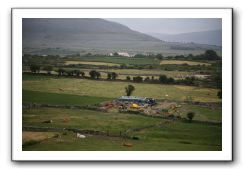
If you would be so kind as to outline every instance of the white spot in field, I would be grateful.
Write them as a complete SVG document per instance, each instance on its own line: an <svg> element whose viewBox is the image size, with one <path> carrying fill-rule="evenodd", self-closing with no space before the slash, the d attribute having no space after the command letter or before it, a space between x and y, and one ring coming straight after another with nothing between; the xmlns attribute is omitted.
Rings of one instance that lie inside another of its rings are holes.
<svg viewBox="0 0 244 169"><path fill-rule="evenodd" d="M78 138L86 138L86 136L79 133L77 133L76 136Z"/></svg>

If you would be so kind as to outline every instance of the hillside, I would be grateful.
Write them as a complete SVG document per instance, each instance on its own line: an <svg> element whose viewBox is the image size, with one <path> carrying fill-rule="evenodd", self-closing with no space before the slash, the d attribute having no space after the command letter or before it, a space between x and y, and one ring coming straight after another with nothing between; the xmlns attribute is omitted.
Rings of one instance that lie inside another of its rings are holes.
<svg viewBox="0 0 244 169"><path fill-rule="evenodd" d="M174 42L178 42L191 43L191 42L200 44L204 44L213 45L222 46L222 31L220 30L215 30L211 31L195 32L194 32L178 34L166 34L154 33L150 33L148 34L156 38L160 39L164 41Z"/></svg>
<svg viewBox="0 0 244 169"><path fill-rule="evenodd" d="M70 19L60 18L38 19L27 18L22 20L23 40L23 53L42 54L59 54L63 55L75 53L85 53L89 52L96 53L105 53L123 51L135 54L136 53L162 53L166 55L194 53L200 53L207 49L213 49L220 52L220 47L211 46L171 43L164 42L154 37L138 32L118 23L96 18L68 18Z"/></svg>

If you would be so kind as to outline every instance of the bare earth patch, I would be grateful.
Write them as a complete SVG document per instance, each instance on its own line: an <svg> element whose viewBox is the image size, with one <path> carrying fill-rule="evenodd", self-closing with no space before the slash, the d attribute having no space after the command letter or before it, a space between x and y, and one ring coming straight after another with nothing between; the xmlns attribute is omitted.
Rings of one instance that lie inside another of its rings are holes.
<svg viewBox="0 0 244 169"><path fill-rule="evenodd" d="M30 141L41 141L46 139L51 138L54 136L55 136L56 133L52 132L35 132L23 131L22 134L22 139L23 143Z"/></svg>

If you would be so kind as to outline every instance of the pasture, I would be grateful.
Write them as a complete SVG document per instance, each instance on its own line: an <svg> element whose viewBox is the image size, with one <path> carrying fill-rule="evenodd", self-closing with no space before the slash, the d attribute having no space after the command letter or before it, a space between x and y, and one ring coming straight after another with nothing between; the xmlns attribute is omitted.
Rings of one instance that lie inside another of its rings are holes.
<svg viewBox="0 0 244 169"><path fill-rule="evenodd" d="M109 111L89 110L85 108L79 108L79 109L59 107L54 108L40 107L23 109L22 114L22 127L47 127L61 129L61 131L29 131L23 130L22 136L23 142L22 151L144 151L222 151L222 131L221 122L222 116L220 107L214 108L188 104L182 102L190 98L194 101L205 102L222 102L217 96L217 89L196 87L192 86L176 85L149 84L113 81L94 80L37 75L23 74L23 80L22 101L25 103L33 103L54 105L67 106L76 106L97 105L103 102L110 101L119 97L125 94L125 86L132 84L136 89L133 94L134 96L151 97L161 100L164 99L181 105L179 109L182 118L186 118L187 111L195 111L195 119L191 122L180 120L170 120L166 119L127 113L121 113L113 108ZM77 138L75 133L71 131L64 131L63 128L69 128L83 130L93 130L108 133L108 135L100 135L86 134L86 138ZM122 137L124 133L131 138Z"/></svg>
<svg viewBox="0 0 244 169"><path fill-rule="evenodd" d="M175 64L176 65L181 64L196 65L204 65L208 66L211 65L211 64L203 62L188 61L173 60L164 60L160 62L160 65Z"/></svg>
<svg viewBox="0 0 244 169"><path fill-rule="evenodd" d="M100 62L113 63L118 64L135 65L151 65L155 64L159 65L159 61L157 59L151 58L131 58L119 56L91 56L87 57L82 57L78 60L81 61L85 61L96 62Z"/></svg>
<svg viewBox="0 0 244 169"><path fill-rule="evenodd" d="M98 65L113 66L119 66L119 64L106 62L96 62L82 61L65 61L65 63L63 64L68 65L82 64L89 65Z"/></svg>
<svg viewBox="0 0 244 169"><path fill-rule="evenodd" d="M45 92L52 93L65 94L69 94L81 96L87 96L107 98L117 98L121 96L125 95L125 87L129 84L134 85L136 89L133 94L134 95L144 97L152 97L158 99L164 99L176 101L184 101L190 97L193 101L206 102L221 102L221 98L220 100L217 96L218 89L206 88L192 86L176 85L149 84L136 83L128 82L108 81L96 80L80 79L66 78L61 77L59 78L48 77L38 80L23 80L23 90L27 90ZM24 75L23 79L29 79L32 77L24 77L27 76L36 76L34 75Z"/></svg>
<svg viewBox="0 0 244 169"><path fill-rule="evenodd" d="M155 118L141 116L130 114L124 114L113 112L104 112L85 110L76 110L53 108L41 108L37 109L23 110L23 126L38 126L67 128L65 127L84 129L90 129L102 131L109 131L110 134L118 134L119 132L128 131L128 135L135 137L139 139L127 139L119 137L92 135L87 135L87 137L83 139L79 139L75 137L75 133L71 132L59 132L59 138L52 137L36 143L23 147L23 150L42 151L63 151L70 150L68 151L91 150L105 150L109 151L130 150L172 151L176 150L181 151L187 150L198 151L217 151L221 150L221 125L212 125L192 122L192 123L176 121L172 121ZM52 119L54 123L46 124L41 122L48 119ZM129 143L133 146L129 147L123 145L125 143ZM143 128L140 130L132 131L136 128ZM145 128L151 125L156 125L153 127ZM64 121L64 119L68 119L68 121Z"/></svg>

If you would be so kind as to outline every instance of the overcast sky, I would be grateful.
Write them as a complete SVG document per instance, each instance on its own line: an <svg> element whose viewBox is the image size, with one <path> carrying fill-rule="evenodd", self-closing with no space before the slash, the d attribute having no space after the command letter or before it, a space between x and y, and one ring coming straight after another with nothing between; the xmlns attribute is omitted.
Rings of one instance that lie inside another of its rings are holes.
<svg viewBox="0 0 244 169"><path fill-rule="evenodd" d="M143 33L157 33L174 34L191 32L195 32L213 30L218 30L222 29L222 20L218 18L144 18L109 18L105 19L108 20L120 23L127 26L132 29Z"/></svg>

